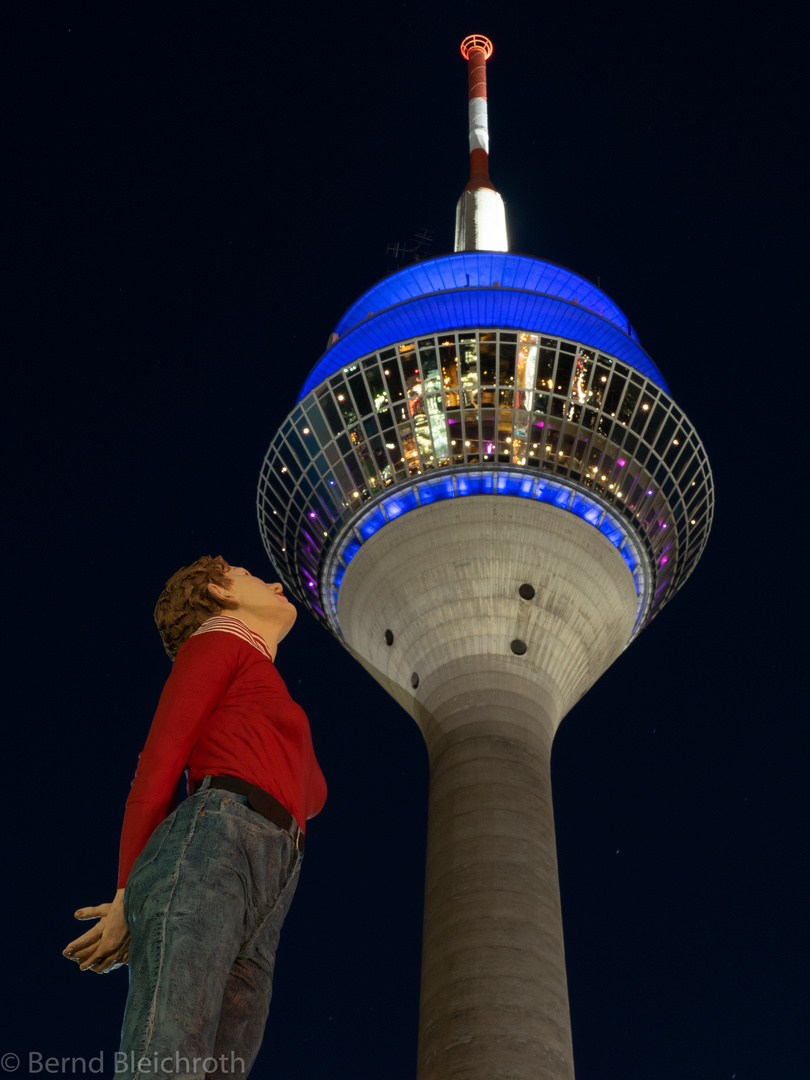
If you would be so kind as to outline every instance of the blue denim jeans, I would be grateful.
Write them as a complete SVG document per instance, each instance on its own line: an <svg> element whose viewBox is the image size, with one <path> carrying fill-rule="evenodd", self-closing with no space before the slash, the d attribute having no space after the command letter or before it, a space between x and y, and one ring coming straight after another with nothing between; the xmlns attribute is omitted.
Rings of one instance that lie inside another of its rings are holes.
<svg viewBox="0 0 810 1080"><path fill-rule="evenodd" d="M125 915L132 935L129 957L130 983L115 1076L123 1078L157 1077L242 1078L248 1074L261 1044L271 996L273 971L280 930L296 888L301 858L290 835L248 807L244 796L210 788L208 777L199 791L181 804L154 832L133 867L124 894Z"/></svg>

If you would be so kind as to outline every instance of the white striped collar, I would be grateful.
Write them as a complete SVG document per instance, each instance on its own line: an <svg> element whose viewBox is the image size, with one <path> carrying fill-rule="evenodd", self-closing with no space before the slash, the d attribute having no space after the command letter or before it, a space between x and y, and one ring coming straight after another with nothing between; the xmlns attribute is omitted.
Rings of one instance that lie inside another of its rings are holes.
<svg viewBox="0 0 810 1080"><path fill-rule="evenodd" d="M234 634L253 646L268 659L272 662L273 658L264 640L261 636L250 629L240 620L232 616L221 615L212 617L206 620L191 636L195 636L212 631L219 631Z"/></svg>

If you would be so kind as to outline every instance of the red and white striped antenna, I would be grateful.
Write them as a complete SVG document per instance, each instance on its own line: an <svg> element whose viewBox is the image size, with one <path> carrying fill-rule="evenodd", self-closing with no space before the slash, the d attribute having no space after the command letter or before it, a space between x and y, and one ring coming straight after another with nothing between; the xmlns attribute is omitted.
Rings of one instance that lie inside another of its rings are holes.
<svg viewBox="0 0 810 1080"><path fill-rule="evenodd" d="M493 43L483 35L469 35L461 43L461 52L468 64L469 95L468 100L470 159L470 178L457 204L455 250L508 250L504 205L489 176L489 142L486 73L486 62L493 53Z"/></svg>
<svg viewBox="0 0 810 1080"><path fill-rule="evenodd" d="M470 178L465 190L469 191L481 187L494 188L490 180L488 163L489 151L486 75L486 62L492 54L493 48L491 41L481 35L470 35L461 43L461 52L468 63L469 101L468 109L469 114Z"/></svg>

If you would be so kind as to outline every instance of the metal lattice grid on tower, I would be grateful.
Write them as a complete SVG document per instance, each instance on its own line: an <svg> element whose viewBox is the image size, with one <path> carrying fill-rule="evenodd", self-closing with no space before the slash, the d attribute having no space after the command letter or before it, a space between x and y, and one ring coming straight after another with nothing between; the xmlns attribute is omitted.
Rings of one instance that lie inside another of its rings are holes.
<svg viewBox="0 0 810 1080"><path fill-rule="evenodd" d="M550 788L550 743L562 717L684 584L705 547L713 512L713 481L703 445L621 310L600 289L567 269L506 251L503 203L489 180L485 65L493 46L475 34L461 45L468 63L471 178L456 208L456 253L409 266L372 287L346 313L267 452L259 483L258 514L266 549L289 589L417 720L427 743L431 767L418 1078L574 1077Z"/></svg>

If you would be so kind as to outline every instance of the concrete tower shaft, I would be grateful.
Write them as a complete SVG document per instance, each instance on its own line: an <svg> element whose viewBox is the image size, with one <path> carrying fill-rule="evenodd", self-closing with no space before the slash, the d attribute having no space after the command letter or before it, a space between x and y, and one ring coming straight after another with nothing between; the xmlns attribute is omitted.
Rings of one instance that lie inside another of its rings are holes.
<svg viewBox="0 0 810 1080"><path fill-rule="evenodd" d="M637 599L633 575L614 544L580 518L518 499L479 495L417 510L372 536L349 566L341 585L338 614L346 645L369 672L412 714L426 738L431 770L424 923L419 1060L419 1080L452 1077L573 1078L573 1064L550 782L552 738L562 717L622 651L636 621Z"/></svg>

